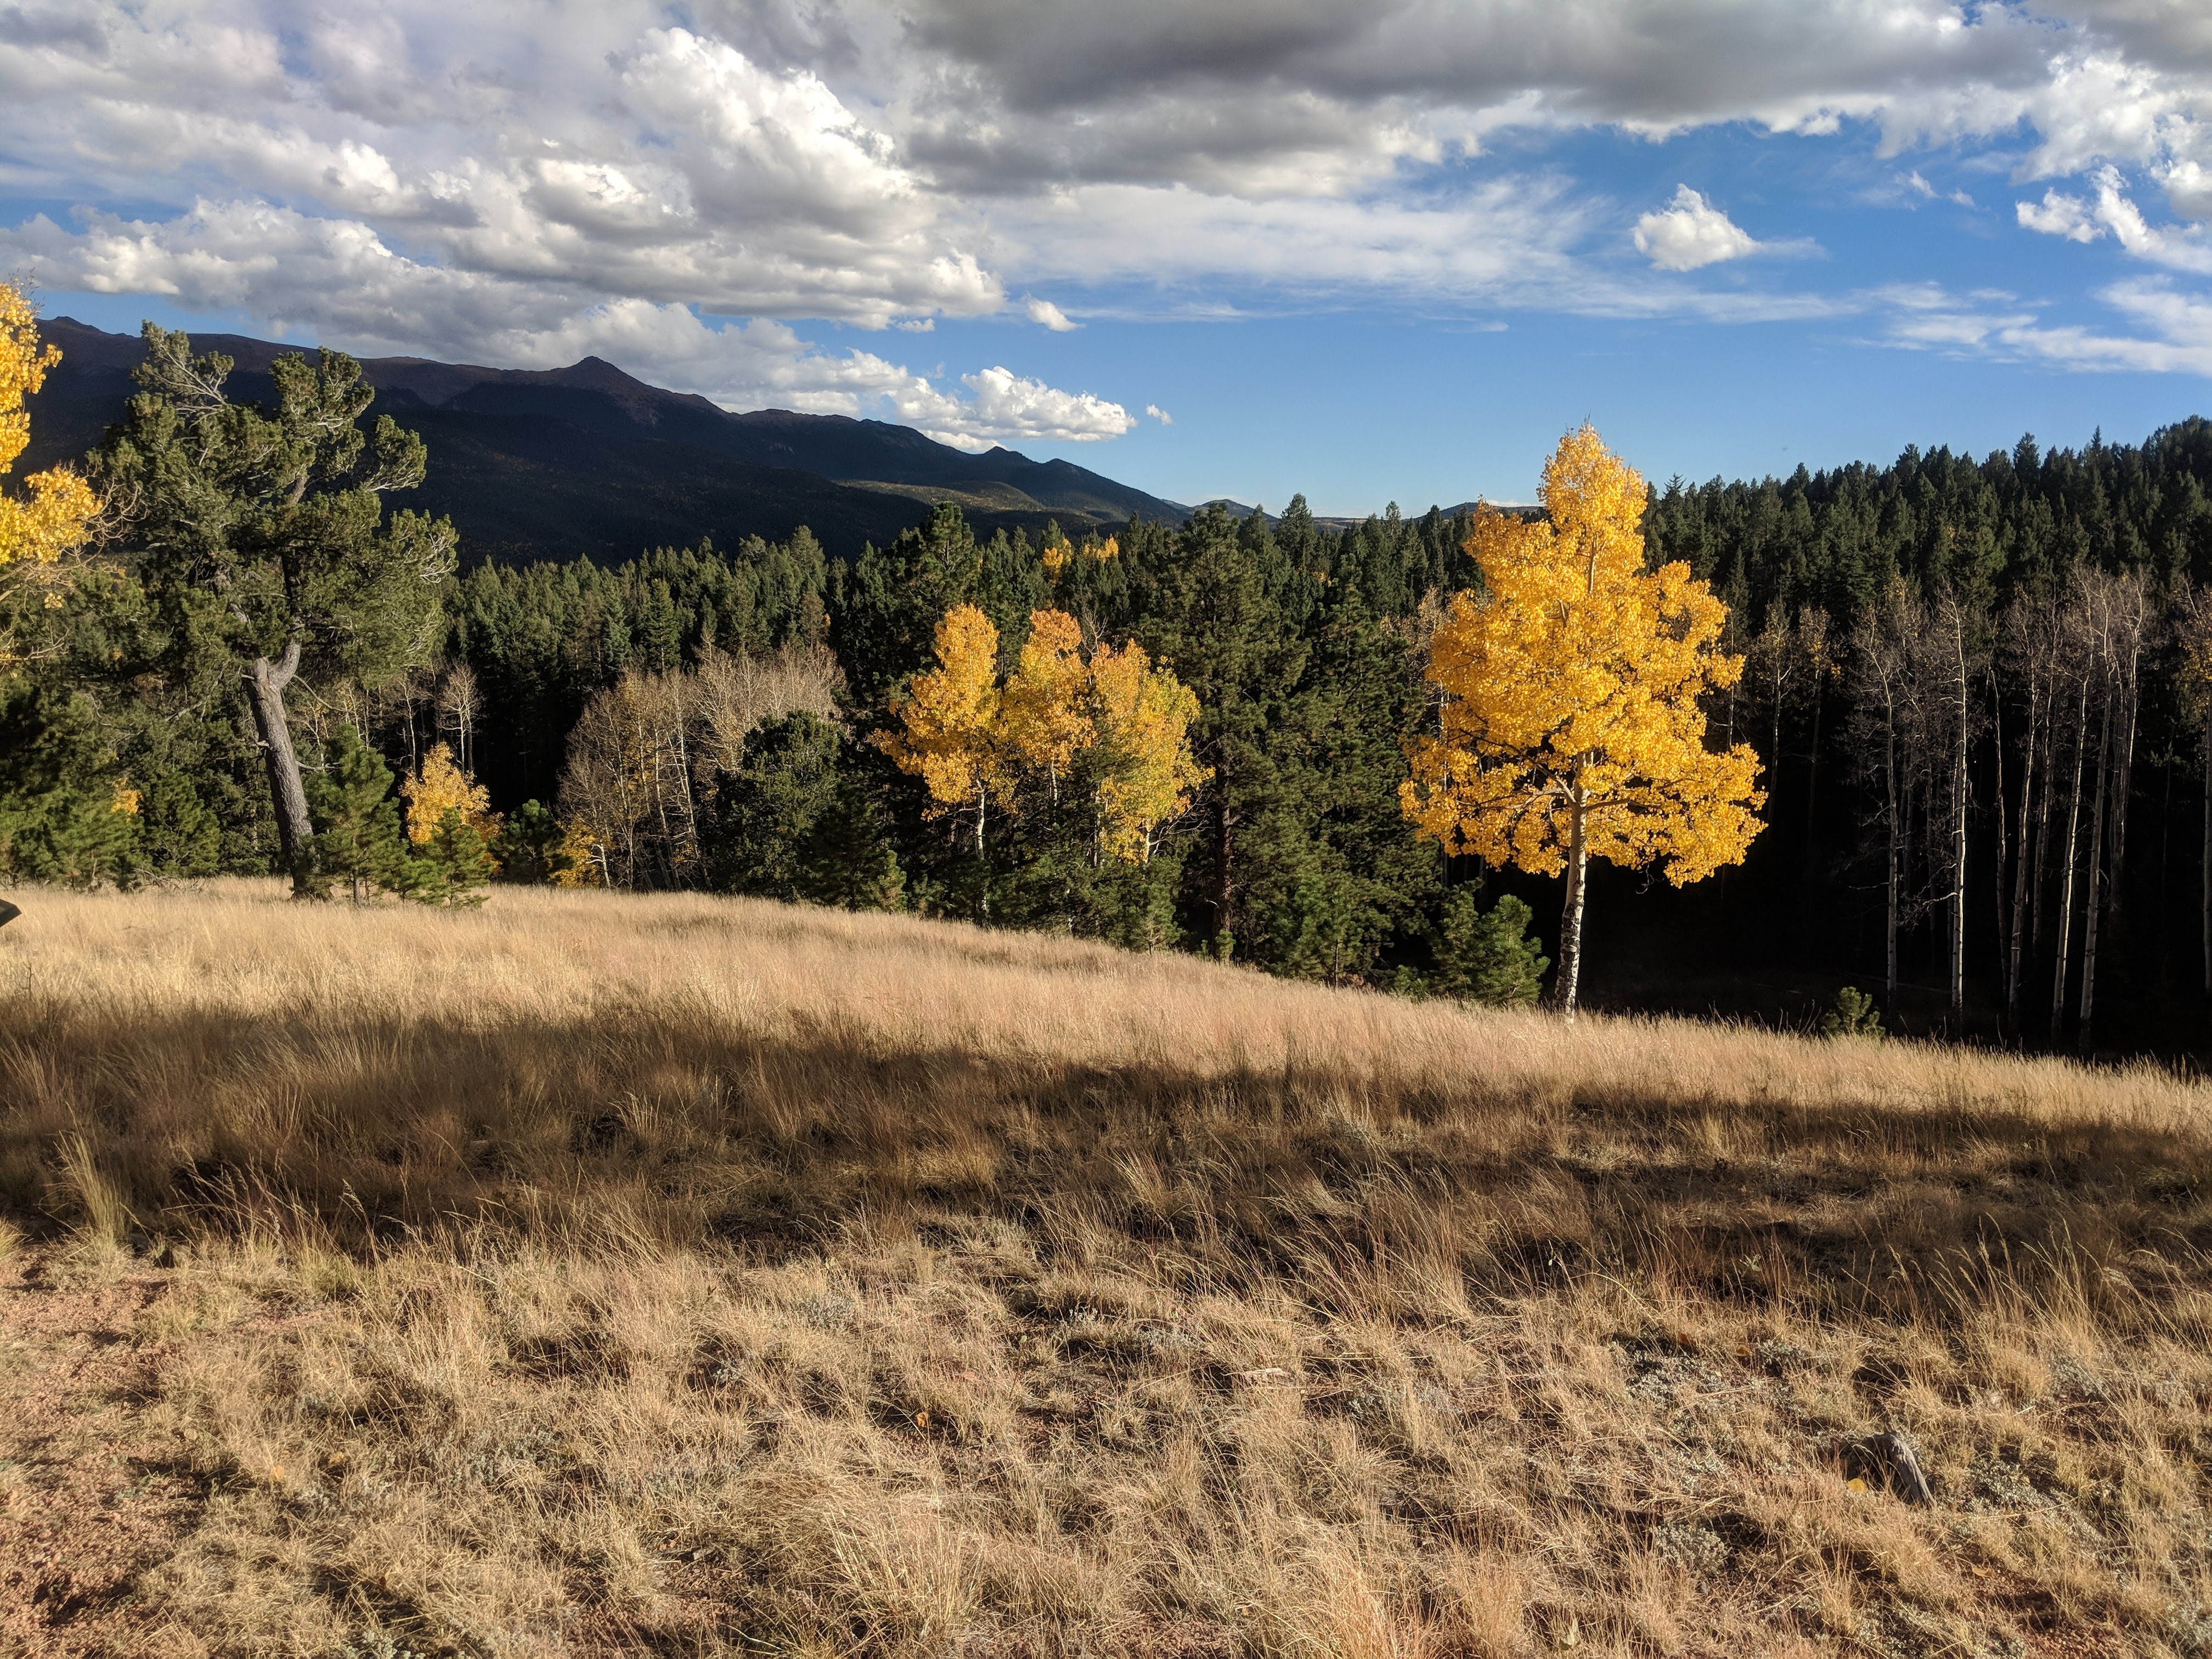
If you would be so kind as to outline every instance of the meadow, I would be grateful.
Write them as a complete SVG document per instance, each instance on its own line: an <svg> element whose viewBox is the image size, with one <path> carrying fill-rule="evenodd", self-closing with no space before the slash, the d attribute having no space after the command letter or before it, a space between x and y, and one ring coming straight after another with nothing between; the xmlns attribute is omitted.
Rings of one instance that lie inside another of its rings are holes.
<svg viewBox="0 0 2212 1659"><path fill-rule="evenodd" d="M2212 1088L2167 1072L1663 1020L1464 1010L1051 937L702 896L501 889L478 910L290 902L275 882L122 895L28 891L0 947L0 1651L46 1654L1039 1656L2199 1655L2212 1650ZM1908 1503L1870 1443L1895 1431L1916 1449L1934 1498Z"/></svg>

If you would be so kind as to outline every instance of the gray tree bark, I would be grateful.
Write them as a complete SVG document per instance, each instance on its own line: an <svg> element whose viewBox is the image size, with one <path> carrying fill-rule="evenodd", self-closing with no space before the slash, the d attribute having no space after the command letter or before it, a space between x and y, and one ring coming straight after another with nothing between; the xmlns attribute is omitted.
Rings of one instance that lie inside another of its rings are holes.
<svg viewBox="0 0 2212 1659"><path fill-rule="evenodd" d="M2100 919L2103 908L2105 836L2113 736L2115 688L2108 684L2104 701L2088 860L2088 879L2082 955L2082 975L2078 1012L2077 1048L2087 1054L2093 1047L2094 986Z"/></svg>
<svg viewBox="0 0 2212 1659"><path fill-rule="evenodd" d="M1964 648L1964 611L1954 598L1945 603L1954 636L1955 740L1953 747L1950 811L1952 908L1949 1000L1954 1037L1963 1036L1963 984L1966 942L1968 781L1969 678Z"/></svg>
<svg viewBox="0 0 2212 1659"><path fill-rule="evenodd" d="M2067 811L2056 927L2057 933L2050 1031L2050 1040L2055 1047L2062 1039L2075 868L2080 805L2087 746L2087 707L2088 697L2088 673L2085 667L2081 672L2071 785Z"/></svg>
<svg viewBox="0 0 2212 1659"><path fill-rule="evenodd" d="M281 854L294 879L295 893L307 890L309 872L307 865L313 832L301 767L289 730L283 692L297 673L302 648L295 639L275 663L264 655L248 664L245 677L250 706L271 789Z"/></svg>

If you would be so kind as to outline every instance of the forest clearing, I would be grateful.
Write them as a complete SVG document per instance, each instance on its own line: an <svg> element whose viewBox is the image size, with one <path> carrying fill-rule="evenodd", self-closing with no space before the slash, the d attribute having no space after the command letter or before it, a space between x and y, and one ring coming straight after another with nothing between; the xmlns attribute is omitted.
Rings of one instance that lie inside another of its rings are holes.
<svg viewBox="0 0 2212 1659"><path fill-rule="evenodd" d="M1182 954L744 898L500 886L479 908L297 904L273 878L122 894L33 890L0 940L0 1130L9 1248L0 1265L0 1650L59 1654L1525 1655L2190 1655L2212 1650L2212 1090L2166 1071L1680 1022L1477 1008L1286 981ZM1877 1441L1893 1431L1915 1450L1933 1500L1917 1504Z"/></svg>

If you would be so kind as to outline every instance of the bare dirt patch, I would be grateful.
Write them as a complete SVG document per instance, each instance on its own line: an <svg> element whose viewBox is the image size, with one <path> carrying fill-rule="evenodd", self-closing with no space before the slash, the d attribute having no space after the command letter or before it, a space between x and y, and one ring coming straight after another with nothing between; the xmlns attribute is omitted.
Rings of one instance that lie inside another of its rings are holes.
<svg viewBox="0 0 2212 1659"><path fill-rule="evenodd" d="M158 1395L162 1349L143 1340L141 1316L163 1293L166 1273L131 1270L100 1283L53 1282L54 1251L20 1252L0 1262L0 1650L60 1656L153 1653L168 1648L161 1613L139 1593L142 1574L172 1554L198 1510L199 1483L176 1465L174 1438L160 1433L146 1408Z"/></svg>

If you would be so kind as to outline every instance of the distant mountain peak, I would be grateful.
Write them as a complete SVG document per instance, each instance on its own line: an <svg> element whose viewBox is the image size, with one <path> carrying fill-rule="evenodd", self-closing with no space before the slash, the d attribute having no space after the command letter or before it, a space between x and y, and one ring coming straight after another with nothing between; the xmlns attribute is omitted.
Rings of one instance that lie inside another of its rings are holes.
<svg viewBox="0 0 2212 1659"><path fill-rule="evenodd" d="M653 386L595 354L556 369L509 369L405 356L362 359L364 378L380 392L379 409L421 430L431 447L431 474L407 505L452 514L467 545L509 558L577 554L628 558L649 547L786 534L804 522L836 553L856 554L863 539L887 539L939 500L959 502L981 528L1121 523L1133 516L1180 522L1188 510L1062 459L1038 462L1002 446L972 453L893 422L775 409L732 413L700 395ZM64 356L34 402L33 465L76 459L121 415L143 349L140 340L59 317L41 325ZM193 348L232 357L235 396L253 400L270 396L267 374L278 356L313 348L217 333L193 333Z"/></svg>

